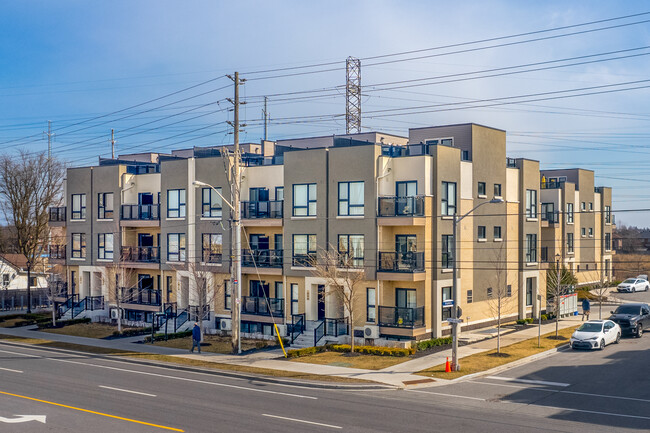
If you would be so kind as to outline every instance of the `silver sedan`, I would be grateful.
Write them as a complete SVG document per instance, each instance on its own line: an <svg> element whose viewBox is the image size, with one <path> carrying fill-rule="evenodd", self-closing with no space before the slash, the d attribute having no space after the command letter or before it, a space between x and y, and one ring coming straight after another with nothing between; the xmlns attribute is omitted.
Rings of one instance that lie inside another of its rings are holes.
<svg viewBox="0 0 650 433"><path fill-rule="evenodd" d="M618 292L629 292L646 291L650 288L650 284L647 280L643 279L635 278L629 278L620 283L617 287Z"/></svg>

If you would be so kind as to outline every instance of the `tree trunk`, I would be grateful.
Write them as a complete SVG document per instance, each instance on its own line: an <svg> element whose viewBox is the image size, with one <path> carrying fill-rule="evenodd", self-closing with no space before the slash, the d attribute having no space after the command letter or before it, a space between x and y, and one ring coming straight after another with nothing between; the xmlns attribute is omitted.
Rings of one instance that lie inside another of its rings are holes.
<svg viewBox="0 0 650 433"><path fill-rule="evenodd" d="M498 316L497 323L497 354L500 354L500 322L501 314L500 311Z"/></svg>
<svg viewBox="0 0 650 433"><path fill-rule="evenodd" d="M354 325L353 314L352 310L351 308L350 315L350 337L351 353L354 353L355 349L354 334L354 328L353 323Z"/></svg>
<svg viewBox="0 0 650 433"><path fill-rule="evenodd" d="M53 301L52 304L52 322L53 326L56 326L56 302Z"/></svg>
<svg viewBox="0 0 650 433"><path fill-rule="evenodd" d="M31 264L28 263L27 270L27 309L26 313L29 314L31 313L31 293L30 289L31 275Z"/></svg>
<svg viewBox="0 0 650 433"><path fill-rule="evenodd" d="M559 301L558 296L556 296L555 303L555 323L556 327L555 332L555 337L557 338L559 335Z"/></svg>

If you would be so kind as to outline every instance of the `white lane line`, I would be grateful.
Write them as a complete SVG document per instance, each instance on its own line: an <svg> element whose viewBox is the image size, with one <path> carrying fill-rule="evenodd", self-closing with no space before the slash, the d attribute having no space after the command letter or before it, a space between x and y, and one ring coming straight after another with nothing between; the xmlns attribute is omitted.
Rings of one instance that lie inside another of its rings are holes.
<svg viewBox="0 0 650 433"><path fill-rule="evenodd" d="M435 392L432 392L420 390L411 390L407 389L406 391L409 392L413 392L420 393L429 394L448 397L453 397L457 398L475 400L482 401L486 401L486 399L482 398L466 396L451 394Z"/></svg>
<svg viewBox="0 0 650 433"><path fill-rule="evenodd" d="M40 356L27 354L22 353L18 352L9 351L5 350L0 350L0 352L5 353L17 355L23 356L25 357L40 358Z"/></svg>
<svg viewBox="0 0 650 433"><path fill-rule="evenodd" d="M20 370L16 370L7 368L4 368L0 367L0 370L12 372L17 373L24 373L24 372Z"/></svg>
<svg viewBox="0 0 650 433"><path fill-rule="evenodd" d="M485 378L487 379L498 380L502 381L513 382L525 383L530 384L547 385L551 386L566 387L570 386L572 384L566 383L556 382L544 381L512 378L496 376L489 376Z"/></svg>
<svg viewBox="0 0 650 433"><path fill-rule="evenodd" d="M336 429L342 429L342 427L333 425L298 419L280 416L268 414L262 414L262 416L273 418L281 419L296 422L303 423L307 424L321 426Z"/></svg>
<svg viewBox="0 0 650 433"><path fill-rule="evenodd" d="M141 392L129 390L118 388L100 385L99 384L99 388L107 389L117 391L129 393L146 396L153 397L158 397L156 396L158 395Z"/></svg>
<svg viewBox="0 0 650 433"><path fill-rule="evenodd" d="M593 414L609 416L640 419L650 420L650 417L646 416L621 414L606 412L595 411L589 410L575 409L560 407L549 406L539 405L530 405L532 406L536 406L538 407L555 409L560 411L564 410L566 411L577 412Z"/></svg>
<svg viewBox="0 0 650 433"><path fill-rule="evenodd" d="M244 390L254 392L279 395L298 398L317 400L317 397L266 390L227 384L180 377L148 372L144 372L140 371L114 367L100 365L96 365L82 362L51 358L43 358L51 361L75 364L117 371L170 379L188 382L198 383L221 387Z"/></svg>

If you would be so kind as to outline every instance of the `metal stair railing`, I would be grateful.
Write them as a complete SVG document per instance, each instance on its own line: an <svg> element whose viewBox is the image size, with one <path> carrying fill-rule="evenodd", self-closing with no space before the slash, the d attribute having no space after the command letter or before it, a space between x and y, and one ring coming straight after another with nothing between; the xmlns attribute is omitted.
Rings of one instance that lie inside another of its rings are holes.
<svg viewBox="0 0 650 433"><path fill-rule="evenodd" d="M296 314L292 315L291 332L291 343L293 343L297 337L301 335L305 330L305 314L304 313L300 314Z"/></svg>
<svg viewBox="0 0 650 433"><path fill-rule="evenodd" d="M174 319L174 331L178 333L178 329L186 323L189 319L189 314L188 309L184 309L180 311L182 312L177 313L176 317Z"/></svg>
<svg viewBox="0 0 650 433"><path fill-rule="evenodd" d="M58 312L59 318L66 314L78 301L79 300L79 296L78 294L74 294L66 297L66 301L58 305Z"/></svg>
<svg viewBox="0 0 650 433"><path fill-rule="evenodd" d="M314 330L314 346L317 346L319 340L325 336L325 321L322 321Z"/></svg>

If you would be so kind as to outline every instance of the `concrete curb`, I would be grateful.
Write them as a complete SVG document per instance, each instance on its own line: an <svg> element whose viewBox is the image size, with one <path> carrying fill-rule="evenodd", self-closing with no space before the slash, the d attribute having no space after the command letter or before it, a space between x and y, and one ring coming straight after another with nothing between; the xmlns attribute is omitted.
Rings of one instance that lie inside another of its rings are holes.
<svg viewBox="0 0 650 433"><path fill-rule="evenodd" d="M198 373L224 377L249 380L251 382L258 382L297 387L321 389L342 390L389 390L398 389L398 387L391 385L378 383L376 384L350 384L331 382L301 381L300 379L293 379L289 378L283 379L269 376L265 376L261 373L258 375L253 373L233 372L226 370L203 368L172 364L165 362L146 361L126 358L120 358L119 361L136 365L140 365L158 367L181 371ZM91 355L95 358L100 359L115 360L115 358L110 356L88 352L79 351L57 348L47 348L47 350L60 353L74 353L78 354ZM34 346L27 343L23 343L3 341L3 344L18 347L29 347ZM133 352L137 354L152 355L158 355L144 352ZM221 362L222 364L235 365L239 365L230 363ZM336 377L338 376L322 375L324 377Z"/></svg>

